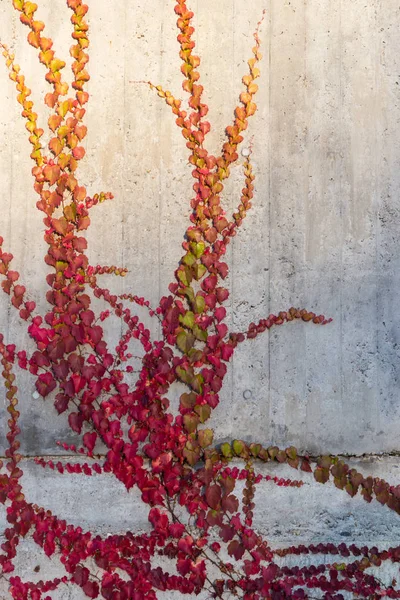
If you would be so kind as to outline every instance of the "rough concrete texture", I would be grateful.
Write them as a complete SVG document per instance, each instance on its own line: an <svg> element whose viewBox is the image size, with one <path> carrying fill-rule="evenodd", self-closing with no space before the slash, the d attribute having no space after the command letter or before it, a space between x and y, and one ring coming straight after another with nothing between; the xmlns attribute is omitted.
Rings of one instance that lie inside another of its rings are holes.
<svg viewBox="0 0 400 600"><path fill-rule="evenodd" d="M201 72L213 129L209 136L212 151L219 152L225 126L230 124L253 41L251 35L264 7L268 10L261 34L264 57L257 103L260 109L250 124L245 147L254 134L254 165L257 178L254 206L230 250L230 321L235 330L245 330L249 322L294 305L333 317L333 323L323 328L295 322L242 345L234 359L212 423L218 440L240 438L285 446L292 444L313 453L381 453L399 450L400 411L399 390L400 319L397 310L399 298L399 213L400 163L399 44L400 7L396 0L217 0L193 0L189 3L196 12L197 41L202 60ZM112 190L116 199L95 209L88 238L92 263L127 266L131 274L125 279L104 279L113 290L143 294L154 303L166 292L181 254L181 242L188 218L192 184L185 146L168 109L142 81L150 80L181 96L173 0L129 0L124 2L90 1L91 46L87 154L82 168L89 193ZM29 147L13 84L0 67L1 187L0 231L32 296L44 310L45 273L42 225L30 179ZM274 497L274 511L268 510L269 501L260 502L260 528L282 544L294 538L331 540L364 538L370 542L399 540L399 521L380 505L367 506L321 487L310 495L305 490L265 490L266 498ZM28 462L25 477L32 497L54 489L39 501L102 531L144 527L146 519L140 505L114 491L121 510L107 499L101 479L63 479L38 471ZM33 398L32 379L20 377L23 451L26 455L57 454L56 440L72 441L64 416L57 417L49 402ZM0 39L14 48L41 117L46 117L39 104L45 90L44 72L9 0L0 0ZM68 13L64 0L42 0L37 16L45 22L61 57L68 57L69 39ZM0 297L0 331L24 348L30 342L4 297ZM398 484L397 458L367 464L373 474L390 476ZM243 175L237 165L224 200L230 210L236 205ZM85 494L91 510L77 509L76 498ZM117 339L119 324L112 324L110 339Z"/></svg>

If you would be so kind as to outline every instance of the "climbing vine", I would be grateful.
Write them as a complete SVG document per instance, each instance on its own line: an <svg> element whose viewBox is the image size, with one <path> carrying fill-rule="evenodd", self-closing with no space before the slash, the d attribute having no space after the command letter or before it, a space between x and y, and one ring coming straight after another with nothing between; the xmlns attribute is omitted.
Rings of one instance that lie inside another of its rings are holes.
<svg viewBox="0 0 400 600"><path fill-rule="evenodd" d="M251 324L245 332L230 332L226 320L229 292L224 282L230 269L225 261L226 250L250 210L254 191L254 176L250 152L243 165L243 187L236 211L228 215L220 202L232 165L239 161L238 151L250 118L256 111L255 97L261 56L258 24L240 98L219 157L208 152L206 141L210 129L199 71L200 59L195 53L193 14L184 0L176 0L179 55L187 106L159 85L148 84L168 105L185 140L194 179L190 221L184 236L183 253L167 295L154 307L135 293L118 295L101 285L102 274L127 275L125 268L89 265L85 232L90 226L90 210L102 210L97 205L113 199L112 193L99 192L90 197L79 177L79 165L85 154L88 47L87 6L80 0L66 0L72 14L72 90L63 77L66 62L57 57L51 39L44 34L45 24L35 18L37 4L22 0L10 0L29 30L28 41L37 50L50 90L43 100L51 112L47 125L51 140L46 144L24 77L11 51L1 43L10 78L15 82L32 150L34 189L38 197L37 209L43 213L46 264L52 269L46 278L48 311L40 315L0 237L0 283L36 346L32 353L0 338L0 351L8 417L7 449L0 477L0 501L6 509L8 523L0 556L1 575L9 581L9 595L17 600L48 600L61 583L80 587L84 597L124 600L155 599L158 591L178 592L191 596L207 591L210 598L306 598L315 595L339 599L345 591L364 598L400 597L394 583L387 587L368 569L400 560L400 547L385 550L341 544L323 544L275 549L253 527L256 488L265 479L281 486L301 486L303 481L259 474L258 464L276 462L310 474L318 483L330 482L353 497L359 492L368 503L374 499L400 514L400 490L380 479L364 476L332 455L314 459L300 455L294 447L284 449L236 440L216 447L208 421L217 405L229 362L239 344L296 319L322 326L330 322L322 315L292 307ZM67 451L86 456L86 462L36 461L47 469L84 475L107 473L122 482L128 490L136 487L148 508L149 532L102 537L72 525L29 500L22 485L18 396L16 368L30 372L39 395L53 402L58 414L67 413L70 429L81 437L80 447L61 443ZM66 574L52 581L23 581L14 570L19 542L29 535L48 557L59 555ZM113 315L120 318L124 331L115 349L107 342L103 323ZM161 339L154 339L134 308L139 307L161 323ZM331 560L290 567L283 559L289 556L330 555ZM175 381L185 385L176 415L171 410L169 392ZM134 369L131 343L136 340L143 346L135 385L130 384Z"/></svg>

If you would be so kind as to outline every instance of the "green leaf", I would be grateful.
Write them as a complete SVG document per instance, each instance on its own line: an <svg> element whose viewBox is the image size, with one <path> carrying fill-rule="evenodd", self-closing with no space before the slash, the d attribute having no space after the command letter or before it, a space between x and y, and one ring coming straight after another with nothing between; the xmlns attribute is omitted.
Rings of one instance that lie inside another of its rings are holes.
<svg viewBox="0 0 400 600"><path fill-rule="evenodd" d="M203 353L201 350L194 348L193 348L188 352L188 356L191 363L199 362L201 361L203 357Z"/></svg>
<svg viewBox="0 0 400 600"><path fill-rule="evenodd" d="M197 340L198 339L200 341L206 342L208 337L208 333L207 331L202 329L196 324L193 328L193 333Z"/></svg>
<svg viewBox="0 0 400 600"><path fill-rule="evenodd" d="M192 279L192 274L190 269L186 265L186 267L182 265L181 266L177 271L177 276L178 278L182 283L185 287L188 287Z"/></svg>
<svg viewBox="0 0 400 600"><path fill-rule="evenodd" d="M199 443L202 448L205 448L211 445L213 441L214 432L210 429L203 429L205 430L200 430L198 433L198 439Z"/></svg>
<svg viewBox="0 0 400 600"><path fill-rule="evenodd" d="M195 432L199 423L199 417L195 414L191 413L193 414L188 414L184 415L183 419L185 428L189 433L191 433Z"/></svg>
<svg viewBox="0 0 400 600"><path fill-rule="evenodd" d="M204 312L206 305L204 297L200 295L196 295L194 302L194 306L196 313L198 313L199 314Z"/></svg>
<svg viewBox="0 0 400 600"><path fill-rule="evenodd" d="M180 323L189 329L193 329L193 327L195 323L195 316L193 312L192 311L188 311L184 314L186 315L180 315L179 318Z"/></svg>
<svg viewBox="0 0 400 600"><path fill-rule="evenodd" d="M63 272L68 266L68 262L62 261L56 261L56 270L59 271Z"/></svg>
<svg viewBox="0 0 400 600"><path fill-rule="evenodd" d="M201 241L199 242L191 242L190 244L190 248L194 256L198 259L204 254L205 248L205 243Z"/></svg>
<svg viewBox="0 0 400 600"><path fill-rule="evenodd" d="M197 242L201 240L201 234L199 230L195 229L189 229L186 233L187 236L189 240L197 241Z"/></svg>
<svg viewBox="0 0 400 600"><path fill-rule="evenodd" d="M245 452L246 446L244 442L240 440L234 440L232 444L233 452L238 456L240 456Z"/></svg>
<svg viewBox="0 0 400 600"><path fill-rule="evenodd" d="M202 391L204 381L203 376L199 374L194 377L193 377L191 382L190 383L190 384L194 391L200 394Z"/></svg>
<svg viewBox="0 0 400 600"><path fill-rule="evenodd" d="M190 266L194 265L196 261L196 257L190 252L189 252L183 257L182 262L187 265Z"/></svg>
<svg viewBox="0 0 400 600"><path fill-rule="evenodd" d="M197 395L193 392L189 392L191 393L185 393L180 396L180 403L182 407L187 409L192 408L196 405Z"/></svg>
<svg viewBox="0 0 400 600"><path fill-rule="evenodd" d="M198 451L192 450L186 447L185 447L183 451L183 454L189 464L189 465L194 466L199 460L200 456L200 452Z"/></svg>
<svg viewBox="0 0 400 600"><path fill-rule="evenodd" d="M187 355L193 346L195 341L195 337L191 334L183 330L178 334L177 339L177 345L180 350Z"/></svg>
<svg viewBox="0 0 400 600"><path fill-rule="evenodd" d="M279 450L279 448L275 446L272 446L268 448L268 453L271 459L273 460L277 457Z"/></svg>
<svg viewBox="0 0 400 600"><path fill-rule="evenodd" d="M329 475L330 475L329 469L326 469L321 467L317 467L314 472L314 477L317 482L322 484L326 483L329 479Z"/></svg>
<svg viewBox="0 0 400 600"><path fill-rule="evenodd" d="M326 455L322 456L318 459L318 465L324 469L328 469L331 467L332 463L332 459L330 456Z"/></svg>
<svg viewBox="0 0 400 600"><path fill-rule="evenodd" d="M188 299L192 304L195 300L194 291L192 287L190 286L183 288L183 290L179 290L187 296Z"/></svg>
<svg viewBox="0 0 400 600"><path fill-rule="evenodd" d="M293 461L295 461L297 457L297 451L295 447L292 446L286 449L286 455Z"/></svg>
<svg viewBox="0 0 400 600"><path fill-rule="evenodd" d="M199 415L200 419L200 422L203 423L208 420L211 414L211 407L208 405L198 405L196 406L195 407L195 412Z"/></svg>
<svg viewBox="0 0 400 600"><path fill-rule="evenodd" d="M256 444L252 443L249 448L251 453L253 457L257 458L262 448L261 444Z"/></svg>
<svg viewBox="0 0 400 600"><path fill-rule="evenodd" d="M192 368L188 368L188 370L187 370L182 367L178 366L176 369L176 373L179 379L183 382L189 385L191 384L194 376L193 370Z"/></svg>
<svg viewBox="0 0 400 600"><path fill-rule="evenodd" d="M201 263L196 263L192 268L193 275L194 277L197 281L201 279L207 271L206 267Z"/></svg>
<svg viewBox="0 0 400 600"><path fill-rule="evenodd" d="M228 443L223 443L221 446L221 451L224 457L227 458L232 458L233 454L232 453L232 449L230 444Z"/></svg>

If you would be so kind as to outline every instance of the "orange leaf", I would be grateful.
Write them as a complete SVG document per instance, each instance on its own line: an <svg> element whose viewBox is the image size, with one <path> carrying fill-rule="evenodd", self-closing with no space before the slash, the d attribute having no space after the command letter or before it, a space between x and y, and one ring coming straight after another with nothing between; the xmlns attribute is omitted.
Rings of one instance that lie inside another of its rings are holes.
<svg viewBox="0 0 400 600"><path fill-rule="evenodd" d="M248 86L248 92L251 94L255 94L258 90L258 85L254 83L253 83Z"/></svg>
<svg viewBox="0 0 400 600"><path fill-rule="evenodd" d="M73 191L75 188L77 184L77 182L76 178L72 175L70 175L67 180L66 183L66 187L71 191Z"/></svg>
<svg viewBox="0 0 400 600"><path fill-rule="evenodd" d="M72 149L76 148L77 145L79 140L78 139L76 135L72 133L70 133L67 137L67 144L70 149Z"/></svg>
<svg viewBox="0 0 400 600"><path fill-rule="evenodd" d="M86 136L87 132L87 127L84 125L76 125L74 131L79 140L81 140Z"/></svg>
<svg viewBox="0 0 400 600"><path fill-rule="evenodd" d="M62 117L58 115L51 115L48 120L48 124L50 128L53 132L59 127L62 121Z"/></svg>
<svg viewBox="0 0 400 600"><path fill-rule="evenodd" d="M75 172L78 166L78 163L76 159L72 156L70 158L69 167L71 171L71 172Z"/></svg>
<svg viewBox="0 0 400 600"><path fill-rule="evenodd" d="M41 21L33 21L32 26L31 24L32 30L36 33L38 33L44 30L45 26L43 22Z"/></svg>
<svg viewBox="0 0 400 600"><path fill-rule="evenodd" d="M74 59L78 60L78 59L80 55L81 49L79 44L75 44L77 45L72 45L70 48L70 57L71 55Z"/></svg>
<svg viewBox="0 0 400 600"><path fill-rule="evenodd" d="M235 110L235 114L239 120L244 121L246 120L246 112L244 108L242 107L237 107Z"/></svg>
<svg viewBox="0 0 400 600"><path fill-rule="evenodd" d="M64 216L59 219L52 219L52 225L56 232L62 235L66 235L68 227L68 223Z"/></svg>
<svg viewBox="0 0 400 600"><path fill-rule="evenodd" d="M44 178L48 181L50 185L53 185L58 179L60 175L60 167L57 165L46 165L43 170Z"/></svg>
<svg viewBox="0 0 400 600"><path fill-rule="evenodd" d="M82 105L86 103L87 102L89 98L89 94L86 92L78 91L76 95L77 97L78 102Z"/></svg>
<svg viewBox="0 0 400 600"><path fill-rule="evenodd" d="M243 104L247 104L252 101L250 100L252 99L250 94L246 92L242 92L240 96L240 100Z"/></svg>
<svg viewBox="0 0 400 600"><path fill-rule="evenodd" d="M63 145L60 140L56 137L50 140L49 145L50 150L52 151L55 156L57 156L61 153L63 149Z"/></svg>
<svg viewBox="0 0 400 600"><path fill-rule="evenodd" d="M56 192L52 192L49 197L48 200L48 204L54 208L57 208L61 203L63 199L61 195L60 195Z"/></svg>
<svg viewBox="0 0 400 600"><path fill-rule="evenodd" d="M44 51L40 52L39 57L40 62L41 62L47 66L49 66L53 59L54 53L51 49Z"/></svg>
<svg viewBox="0 0 400 600"><path fill-rule="evenodd" d="M83 69L77 74L76 81L89 81L90 77L86 70Z"/></svg>
<svg viewBox="0 0 400 600"><path fill-rule="evenodd" d="M42 37L41 36L40 43L40 47L43 52L45 52L49 50L52 47L53 43L51 39L50 38Z"/></svg>
<svg viewBox="0 0 400 600"><path fill-rule="evenodd" d="M254 115L257 109L257 105L255 103L251 102L247 105L246 110L247 116L251 116Z"/></svg>
<svg viewBox="0 0 400 600"><path fill-rule="evenodd" d="M200 57L198 56L191 55L189 59L189 61L193 68L195 68L200 65Z"/></svg>
<svg viewBox="0 0 400 600"><path fill-rule="evenodd" d="M89 216L84 216L79 219L78 231L79 230L84 230L88 228L90 224L90 220Z"/></svg>
<svg viewBox="0 0 400 600"><path fill-rule="evenodd" d="M55 108L54 107L57 101L57 94L47 93L45 97L45 104L51 108Z"/></svg>
<svg viewBox="0 0 400 600"><path fill-rule="evenodd" d="M55 90L57 94L62 95L66 95L68 91L69 87L67 83L58 81L55 85Z"/></svg>
<svg viewBox="0 0 400 600"><path fill-rule="evenodd" d="M39 34L32 31L28 33L28 40L29 44L36 48L39 48L40 44L40 36Z"/></svg>
<svg viewBox="0 0 400 600"><path fill-rule="evenodd" d="M73 149L72 152L73 157L77 160L81 160L85 155L85 149L81 146L80 146Z"/></svg>
<svg viewBox="0 0 400 600"><path fill-rule="evenodd" d="M74 200L77 202L81 202L85 199L87 195L87 191L85 187L81 186L77 186L74 191Z"/></svg>

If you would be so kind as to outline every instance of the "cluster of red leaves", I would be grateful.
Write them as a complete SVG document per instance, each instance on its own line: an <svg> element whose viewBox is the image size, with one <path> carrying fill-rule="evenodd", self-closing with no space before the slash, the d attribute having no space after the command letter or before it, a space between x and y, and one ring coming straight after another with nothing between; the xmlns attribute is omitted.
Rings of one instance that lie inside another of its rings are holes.
<svg viewBox="0 0 400 600"><path fill-rule="evenodd" d="M14 256L3 251L0 238L0 272L3 289L27 326L36 349L31 353L6 344L0 335L0 350L9 416L5 468L0 476L0 502L6 507L8 524L0 558L3 575L9 577L11 596L17 600L47 600L60 583L78 585L86 597L118 600L156 598L157 590L178 591L192 596L207 588L211 597L222 598L230 594L249 600L307 597L307 589L320 589L327 598L340 598L340 591L351 591L360 595L399 597L393 586L386 587L365 570L386 560L400 561L400 549L379 550L334 545L273 550L253 527L256 486L266 480L281 486L301 486L303 482L256 474L256 461L285 463L295 469L314 472L315 481L324 483L331 478L336 486L354 496L359 490L368 502L374 498L400 513L400 492L382 480L366 478L334 457L323 457L315 464L291 447L285 450L239 441L213 448L213 431L205 426L218 402L228 364L239 344L275 326L297 319L318 324L330 322L324 316L293 308L249 325L245 333L230 333L226 320L228 266L223 256L251 206L255 182L249 155L244 164L244 185L236 212L227 216L220 199L232 165L239 160L238 149L251 116L255 113L260 42L257 31L242 94L220 156L211 155L204 145L210 126L199 73L200 58L194 54L192 14L183 0L175 4L184 92L188 93L187 111L171 93L151 84L170 107L186 141L194 180L190 224L185 233L182 256L169 292L154 309L145 298L129 293L119 296L100 286L97 279L104 274L126 275L126 270L112 266L89 266L83 232L90 226L90 209L113 196L105 192L89 197L77 174L87 128L83 122L89 97L86 91L88 54L87 6L80 0L66 0L72 12L72 92L62 76L66 63L56 57L52 40L43 35L45 24L35 19L36 3L12 0L23 24L29 28L28 41L37 51L53 91L44 96L51 113L47 123L52 136L46 149L40 144L44 131L39 126L24 78L7 48L2 46L32 145L34 188L38 196L37 208L44 213L46 262L52 271L47 277L49 311L43 316L36 314L36 307L10 265ZM31 372L39 395L53 398L57 413L67 413L70 427L82 440L80 449L63 444L65 450L87 457L86 462L36 461L43 466L72 474L110 473L130 489L136 486L149 510L150 533L117 535L105 538L82 531L26 499L23 492L14 366ZM29 534L48 556L59 554L66 575L53 581L25 582L13 574L18 543ZM289 568L279 566L279 557L308 553L359 557L351 563ZM162 338L153 341L149 330L126 303L144 308L162 324ZM115 349L109 347L102 325L112 314L121 319L124 331ZM138 340L143 348L138 376L132 387L125 374L133 372L131 341ZM178 416L169 411L169 386L179 381L188 388L180 397ZM164 556L175 561L174 572L154 566L154 556ZM98 315L94 310L94 296L106 305ZM231 460L244 461L245 467L229 466ZM105 456L98 453L100 443L106 450Z"/></svg>

